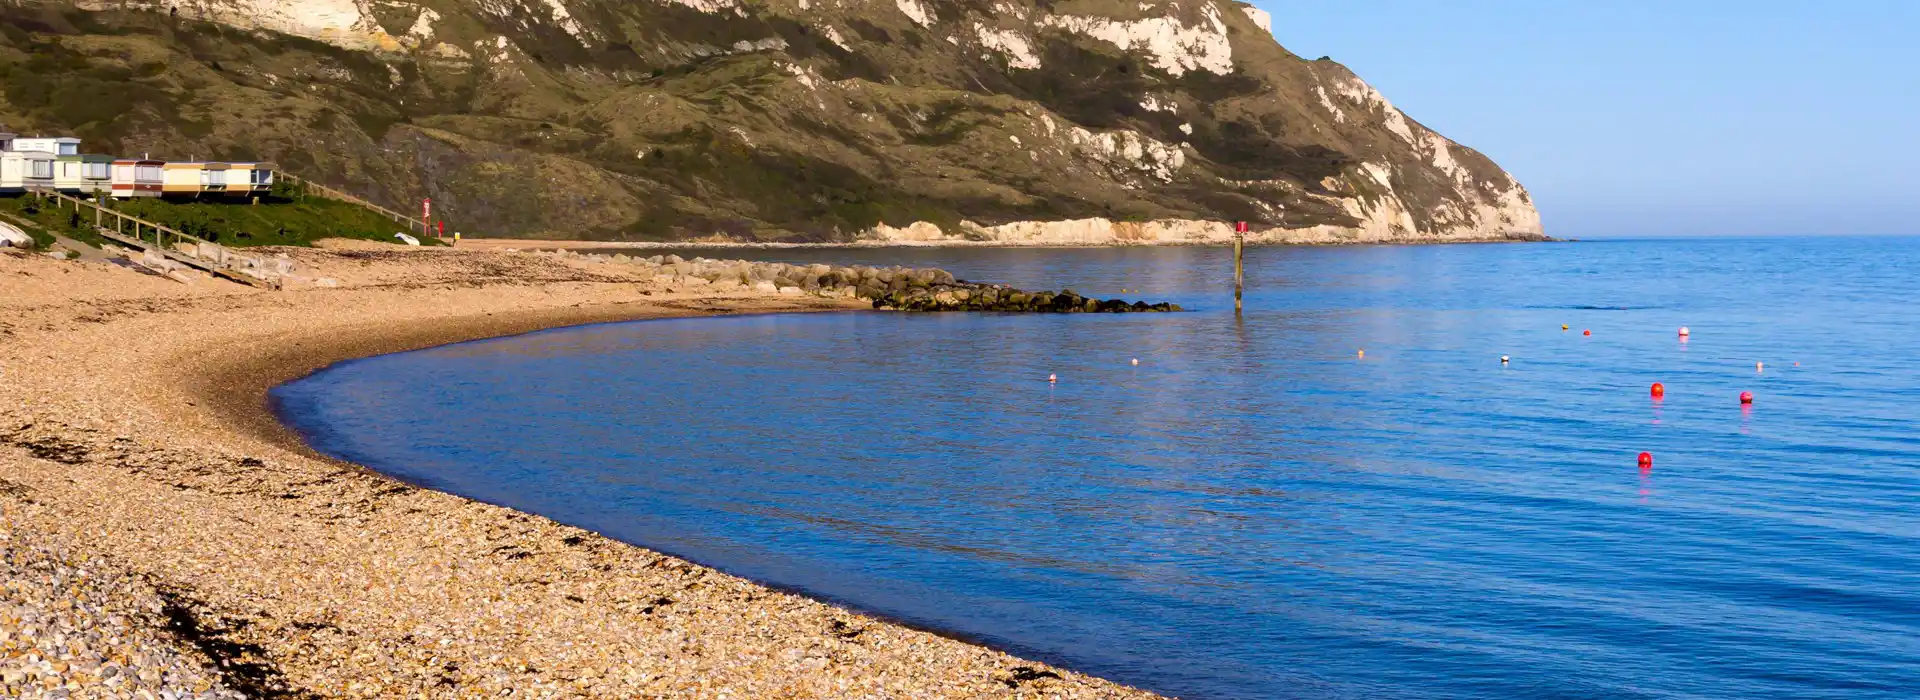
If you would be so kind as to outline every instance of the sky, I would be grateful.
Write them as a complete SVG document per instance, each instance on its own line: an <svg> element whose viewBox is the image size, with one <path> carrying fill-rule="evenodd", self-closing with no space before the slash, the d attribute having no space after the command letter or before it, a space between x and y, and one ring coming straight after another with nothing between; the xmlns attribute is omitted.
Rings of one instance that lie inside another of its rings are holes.
<svg viewBox="0 0 1920 700"><path fill-rule="evenodd" d="M1329 56L1353 69L1414 119L1493 158L1528 187L1541 211L1549 234L1562 237L1654 237L1696 235L1920 234L1920 0L1869 0L1708 2L1700 0L1577 2L1546 0L1373 1L1327 0L1253 0L1269 14L1279 43L1305 58Z"/></svg>

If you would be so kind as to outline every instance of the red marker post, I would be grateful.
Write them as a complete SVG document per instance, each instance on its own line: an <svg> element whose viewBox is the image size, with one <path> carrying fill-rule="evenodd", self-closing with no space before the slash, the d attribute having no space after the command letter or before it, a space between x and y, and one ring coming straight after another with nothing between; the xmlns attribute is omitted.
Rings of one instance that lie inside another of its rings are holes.
<svg viewBox="0 0 1920 700"><path fill-rule="evenodd" d="M1236 225L1234 241L1234 270L1235 292L1235 306L1236 314L1240 313L1242 309L1243 283L1243 252L1245 235L1248 231L1248 223L1240 220Z"/></svg>

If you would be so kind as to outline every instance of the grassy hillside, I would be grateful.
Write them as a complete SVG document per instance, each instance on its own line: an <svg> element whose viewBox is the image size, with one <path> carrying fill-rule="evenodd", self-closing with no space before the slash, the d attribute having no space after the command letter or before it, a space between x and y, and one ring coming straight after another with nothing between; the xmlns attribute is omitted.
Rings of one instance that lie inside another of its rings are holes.
<svg viewBox="0 0 1920 700"><path fill-rule="evenodd" d="M704 2L385 0L363 4L381 26L368 50L143 10L83 11L56 3L0 4L0 123L21 133L75 133L94 151L165 158L260 159L403 212L429 196L453 229L490 235L558 238L663 239L722 234L745 240L845 240L878 223L998 223L1069 218L1249 220L1260 226L1356 225L1359 220L1342 201L1371 191L1367 172L1389 172L1418 225L1512 185L1495 165L1466 148L1445 157L1422 151L1399 113L1353 97L1352 75L1336 64L1293 56L1230 3L1201 0L1171 2L919 0L933 18L912 19L895 3ZM1166 20L1232 45L1232 72L1168 71L1165 59L1040 20L1068 16L1125 22ZM1006 51L985 45L989 36L1016 36L1032 57L1015 67Z"/></svg>

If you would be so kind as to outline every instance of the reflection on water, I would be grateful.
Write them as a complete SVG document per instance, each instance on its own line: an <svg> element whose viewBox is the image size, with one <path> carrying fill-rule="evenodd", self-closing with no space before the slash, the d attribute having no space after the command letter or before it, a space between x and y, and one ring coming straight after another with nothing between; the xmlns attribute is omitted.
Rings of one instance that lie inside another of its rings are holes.
<svg viewBox="0 0 1920 700"><path fill-rule="evenodd" d="M1920 440L1911 393L1920 380L1911 271L1920 259L1914 240L1835 240L1250 250L1247 313L1232 315L1229 253L1218 249L725 251L800 262L939 265L964 278L1179 302L1195 313L1099 316L853 313L697 319L589 326L350 362L275 391L279 409L321 449L420 483L541 514L727 569L1154 689L1196 697L1902 697L1920 681ZM1652 381L1667 385L1665 401L1648 404ZM1641 450L1658 455L1652 472L1634 464ZM1744 410L1735 399L1744 389L1761 397Z"/></svg>

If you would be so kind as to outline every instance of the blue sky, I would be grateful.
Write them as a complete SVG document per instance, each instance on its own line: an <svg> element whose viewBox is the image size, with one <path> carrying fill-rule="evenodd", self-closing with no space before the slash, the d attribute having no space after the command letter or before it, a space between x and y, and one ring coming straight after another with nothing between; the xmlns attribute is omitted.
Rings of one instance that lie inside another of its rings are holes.
<svg viewBox="0 0 1920 700"><path fill-rule="evenodd" d="M1257 0L1254 4L1272 13L1276 39L1307 59L1328 55L1355 70L1413 118L1489 155L1533 192L1551 236L1574 237L1705 235L1920 234L1920 31L1920 0L1874 0L1706 2L1696 0L1592 2L1500 0L1377 2Z"/></svg>

